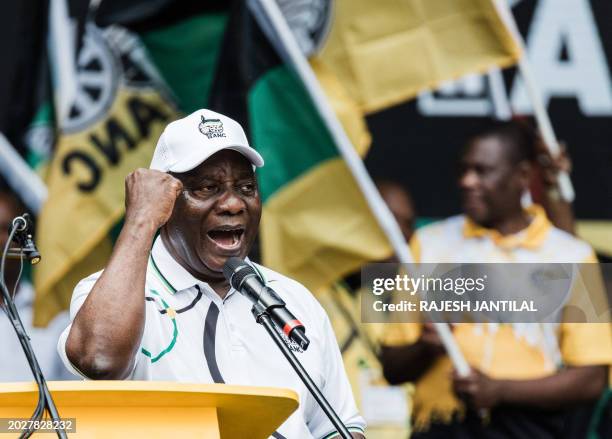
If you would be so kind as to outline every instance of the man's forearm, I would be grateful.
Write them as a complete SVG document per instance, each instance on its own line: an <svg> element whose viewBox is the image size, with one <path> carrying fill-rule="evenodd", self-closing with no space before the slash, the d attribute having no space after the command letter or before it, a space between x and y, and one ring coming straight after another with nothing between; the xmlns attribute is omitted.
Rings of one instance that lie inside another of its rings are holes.
<svg viewBox="0 0 612 439"><path fill-rule="evenodd" d="M553 376L537 379L520 381L512 380L497 380L499 399L499 404L505 404L529 406L547 409L553 409L568 404L596 399L604 389L607 381L607 368L603 366L587 366L583 367L574 367L562 370Z"/></svg>
<svg viewBox="0 0 612 439"><path fill-rule="evenodd" d="M115 247L109 263L91 291L74 320L68 339L66 349L69 360L85 375L94 379L118 379L125 378L131 369L144 330L145 312L144 296L146 273L149 252L156 229L146 221L126 221Z"/></svg>

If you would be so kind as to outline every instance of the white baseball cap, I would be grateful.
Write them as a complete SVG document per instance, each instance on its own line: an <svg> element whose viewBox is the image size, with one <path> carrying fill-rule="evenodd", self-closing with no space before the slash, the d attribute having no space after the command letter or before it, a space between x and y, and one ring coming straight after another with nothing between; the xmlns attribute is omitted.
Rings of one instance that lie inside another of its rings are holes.
<svg viewBox="0 0 612 439"><path fill-rule="evenodd" d="M230 149L241 153L256 167L264 166L264 160L256 150L250 147L244 131L239 123L228 117L207 109L200 109L182 119L171 122L164 130L159 139L149 169L182 173L195 168L215 153L225 149Z"/></svg>

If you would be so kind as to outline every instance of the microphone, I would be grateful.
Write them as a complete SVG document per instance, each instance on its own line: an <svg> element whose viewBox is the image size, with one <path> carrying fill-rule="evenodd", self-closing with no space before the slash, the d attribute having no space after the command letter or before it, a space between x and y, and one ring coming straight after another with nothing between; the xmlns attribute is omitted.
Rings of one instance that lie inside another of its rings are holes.
<svg viewBox="0 0 612 439"><path fill-rule="evenodd" d="M7 257L12 258L20 258L23 253L33 266L34 265L41 261L41 256L37 249L30 231L34 228L29 214L24 212L24 214L13 219L12 223L9 229L9 235L14 228L16 232L12 240L19 245L19 248L13 248L8 250Z"/></svg>
<svg viewBox="0 0 612 439"><path fill-rule="evenodd" d="M253 303L254 307L263 308L268 314L273 321L285 334L289 339L296 343L304 350L306 350L310 342L305 333L305 327L286 307L285 303L274 290L264 285L263 280L253 268L243 260L237 257L233 257L228 259L224 266L223 271L225 277L230 283L230 285Z"/></svg>

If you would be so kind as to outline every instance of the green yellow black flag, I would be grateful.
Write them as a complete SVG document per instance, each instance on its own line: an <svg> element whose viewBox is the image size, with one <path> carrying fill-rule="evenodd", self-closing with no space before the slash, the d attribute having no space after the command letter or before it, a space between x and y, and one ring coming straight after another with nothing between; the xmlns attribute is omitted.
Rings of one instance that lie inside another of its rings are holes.
<svg viewBox="0 0 612 439"><path fill-rule="evenodd" d="M179 116L154 67L147 60L143 47L137 37L123 28L112 25L102 30L89 22L85 28L82 46L77 56L77 93L71 105L69 116L59 130L55 152L48 168L46 180L49 196L40 214L37 233L39 248L46 261L36 268L34 280L37 292L35 312L35 324L44 325L58 312L67 308L75 284L93 271L102 268L111 251L110 230L124 215L124 179L127 174L137 167L148 167L155 143L167 123Z"/></svg>
<svg viewBox="0 0 612 439"><path fill-rule="evenodd" d="M210 108L235 118L248 128L252 144L264 157L266 165L257 172L264 206L261 229L261 247L264 263L300 281L316 291L361 266L364 262L388 257L392 251L340 154L332 138L299 78L283 61L246 6L238 2L229 20L210 101ZM363 146L370 142L361 114L355 108L351 114L350 104L337 104L335 108L354 144ZM315 65L325 84L334 87L336 79ZM348 101L336 98L335 103Z"/></svg>

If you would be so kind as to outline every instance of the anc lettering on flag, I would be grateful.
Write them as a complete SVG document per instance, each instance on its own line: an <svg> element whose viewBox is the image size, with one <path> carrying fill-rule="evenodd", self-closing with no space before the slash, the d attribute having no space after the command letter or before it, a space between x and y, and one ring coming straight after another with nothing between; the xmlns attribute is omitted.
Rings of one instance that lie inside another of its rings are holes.
<svg viewBox="0 0 612 439"><path fill-rule="evenodd" d="M434 87L445 81L461 77L468 73L482 72L494 66L506 67L516 63L520 55L520 50L501 20L491 0L322 0L301 4L297 7L294 1L280 1L278 3L303 50L331 70L338 78L363 111L374 112L414 97L423 90Z"/></svg>
<svg viewBox="0 0 612 439"><path fill-rule="evenodd" d="M34 278L37 295L35 302L35 324L44 325L59 311L68 308L72 291L76 282L94 271L102 268L110 254L112 243L108 235L110 230L124 215L124 177L135 168L148 166L155 144L165 125L179 115L155 68L147 59L144 48L137 37L123 28L113 25L101 30L92 23L86 23L82 46L77 56L78 93L72 103L68 120L59 129L54 155L48 167L46 181L49 192L49 197L42 210L38 223L37 237L40 250L47 262L38 266Z"/></svg>
<svg viewBox="0 0 612 439"><path fill-rule="evenodd" d="M366 261L384 259L391 254L390 246L375 220L302 83L293 71L285 65L255 19L242 2L237 2L230 16L210 100L210 108L238 119L248 130L252 144L264 157L266 165L257 171L260 190L264 204L260 235L263 263L302 282L315 291L328 285L342 276L357 269ZM342 91L337 80L322 67L315 65L332 100L353 143L361 147L369 145L369 136L361 115L354 106L342 100Z"/></svg>

